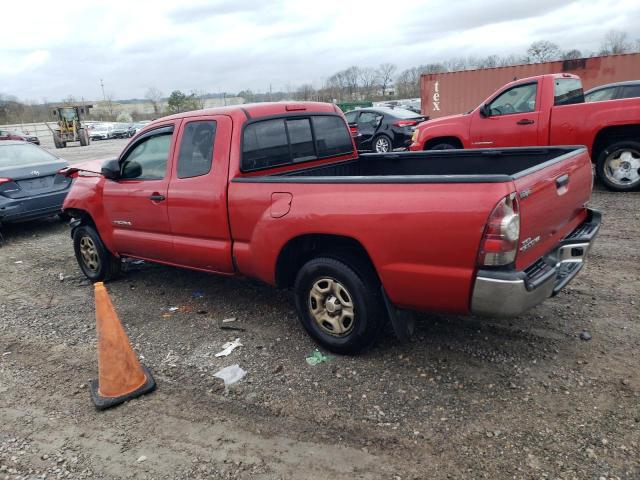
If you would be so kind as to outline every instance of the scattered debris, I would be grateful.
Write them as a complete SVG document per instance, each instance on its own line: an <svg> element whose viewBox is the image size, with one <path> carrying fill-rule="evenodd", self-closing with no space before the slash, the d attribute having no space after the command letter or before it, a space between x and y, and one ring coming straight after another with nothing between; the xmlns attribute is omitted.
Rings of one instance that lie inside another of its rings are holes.
<svg viewBox="0 0 640 480"><path fill-rule="evenodd" d="M219 328L225 330L245 331L247 330L243 327L232 325L232 323L236 322L237 318L235 317L232 317L221 320L219 323Z"/></svg>
<svg viewBox="0 0 640 480"><path fill-rule="evenodd" d="M178 311L179 309L179 307L168 307L168 311L173 312Z"/></svg>
<svg viewBox="0 0 640 480"><path fill-rule="evenodd" d="M223 325L225 323L235 322L237 320L236 317L232 317L224 319L222 321Z"/></svg>
<svg viewBox="0 0 640 480"><path fill-rule="evenodd" d="M65 277L63 273L59 273L58 277L60 281L64 281Z"/></svg>
<svg viewBox="0 0 640 480"><path fill-rule="evenodd" d="M141 463L147 460L147 457L144 455L140 456L137 460L137 463Z"/></svg>
<svg viewBox="0 0 640 480"><path fill-rule="evenodd" d="M273 375L274 374L278 374L282 372L283 372L284 368L282 364L281 364L272 370Z"/></svg>
<svg viewBox="0 0 640 480"><path fill-rule="evenodd" d="M11 354L11 352L9 351L5 352L1 355L4 356Z"/></svg>
<svg viewBox="0 0 640 480"><path fill-rule="evenodd" d="M306 357L306 360L307 364L314 366L320 363L326 362L330 360L332 357L330 356L326 356L320 352L321 351L315 350L312 355Z"/></svg>
<svg viewBox="0 0 640 480"><path fill-rule="evenodd" d="M580 339L586 341L588 341L592 339L592 337L590 333L586 330L583 330L580 334Z"/></svg>
<svg viewBox="0 0 640 480"><path fill-rule="evenodd" d="M244 377L248 373L241 368L238 364L235 364L224 368L215 373L214 376L223 380L226 387L236 383Z"/></svg>
<svg viewBox="0 0 640 480"><path fill-rule="evenodd" d="M230 355L236 348L242 346L238 337L234 341L226 343L222 346L223 350L215 354L215 357L219 357L226 356Z"/></svg>
<svg viewBox="0 0 640 480"><path fill-rule="evenodd" d="M21 260L13 262L16 264L21 264L24 262Z"/></svg>

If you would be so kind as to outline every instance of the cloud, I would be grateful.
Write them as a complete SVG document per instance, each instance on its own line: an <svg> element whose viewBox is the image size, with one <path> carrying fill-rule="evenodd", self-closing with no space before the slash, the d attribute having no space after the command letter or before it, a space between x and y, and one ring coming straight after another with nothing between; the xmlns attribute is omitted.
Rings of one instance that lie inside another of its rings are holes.
<svg viewBox="0 0 640 480"><path fill-rule="evenodd" d="M33 8L18 12L0 31L0 84L5 92L27 99L59 99L71 94L78 98L101 99L100 78L104 81L106 91L118 98L142 97L149 86L155 86L167 94L174 89L235 92L248 88L265 92L271 87L276 90L305 83L319 84L335 72L353 65L376 66L386 61L397 64L399 70L420 64L444 61L452 57L522 54L534 40L551 40L566 50L576 48L584 52L597 51L604 34L613 27L635 33L634 20L640 17L640 3L635 0L602 0L514 2L510 0L468 0L464 2L437 0L404 3L401 10L382 0L353 1L325 0L320 4L287 0L245 2L234 0L168 2L113 0L100 4L85 2L64 14L50 1L34 0Z"/></svg>

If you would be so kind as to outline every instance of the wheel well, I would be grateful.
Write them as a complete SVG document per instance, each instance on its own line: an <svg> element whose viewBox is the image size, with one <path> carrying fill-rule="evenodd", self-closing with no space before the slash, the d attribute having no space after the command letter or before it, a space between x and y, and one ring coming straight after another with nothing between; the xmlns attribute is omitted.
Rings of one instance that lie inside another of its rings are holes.
<svg viewBox="0 0 640 480"><path fill-rule="evenodd" d="M601 152L609 145L614 142L628 140L640 141L640 125L622 125L618 126L613 126L604 128L599 131L596 136L592 148L592 161L596 161Z"/></svg>
<svg viewBox="0 0 640 480"><path fill-rule="evenodd" d="M427 141L424 146L424 150L429 150L434 146L440 143L449 143L461 149L463 148L463 145L459 138L451 136L445 137L439 137L433 138Z"/></svg>
<svg viewBox="0 0 640 480"><path fill-rule="evenodd" d="M72 236L74 228L81 224L85 224L90 226L97 231L96 225L93 219L90 214L86 211L80 209L71 208L64 210L63 214L64 213L75 219L79 220L78 224L72 227ZM72 223L73 226L73 220Z"/></svg>
<svg viewBox="0 0 640 480"><path fill-rule="evenodd" d="M275 278L277 286L283 288L291 287L300 268L308 261L313 258L322 256L344 261L363 275L372 275L378 280L376 271L372 261L362 244L353 238L335 235L315 234L310 234L297 237L289 241L282 249L276 262Z"/></svg>

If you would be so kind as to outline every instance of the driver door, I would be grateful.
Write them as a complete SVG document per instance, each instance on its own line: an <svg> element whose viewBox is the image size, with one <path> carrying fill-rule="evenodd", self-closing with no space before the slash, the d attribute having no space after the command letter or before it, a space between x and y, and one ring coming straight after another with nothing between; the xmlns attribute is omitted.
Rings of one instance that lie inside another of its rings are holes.
<svg viewBox="0 0 640 480"><path fill-rule="evenodd" d="M382 115L376 112L362 111L357 122L359 137L359 146L365 150L372 150L373 148L372 141L379 126L382 120Z"/></svg>
<svg viewBox="0 0 640 480"><path fill-rule="evenodd" d="M479 108L474 111L470 130L471 148L491 148L517 146L539 146L538 137L539 111L540 102L538 82L530 82L524 84L516 85L501 93L487 104L489 116L482 116Z"/></svg>
<svg viewBox="0 0 640 480"><path fill-rule="evenodd" d="M105 180L103 194L103 203L106 216L111 227L114 245L119 255L161 261L170 261L173 253L173 244L168 215L167 200L170 167L172 162L175 145L174 130L178 128L179 121L148 131L126 149L119 160L121 171L120 177L117 181Z"/></svg>

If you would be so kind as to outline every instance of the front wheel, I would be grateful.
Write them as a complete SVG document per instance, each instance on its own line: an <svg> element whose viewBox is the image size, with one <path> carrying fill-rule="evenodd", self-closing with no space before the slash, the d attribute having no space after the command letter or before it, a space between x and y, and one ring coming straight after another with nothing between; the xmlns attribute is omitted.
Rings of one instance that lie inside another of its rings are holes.
<svg viewBox="0 0 640 480"><path fill-rule="evenodd" d="M429 148L428 150L446 150L459 148L454 145L450 143L446 142L442 142L434 145Z"/></svg>
<svg viewBox="0 0 640 480"><path fill-rule="evenodd" d="M96 230L90 226L86 225L81 225L75 229L73 236L74 250L77 261L82 271L88 279L94 282L112 279L118 275L120 271L120 259L111 254L106 248Z"/></svg>
<svg viewBox="0 0 640 480"><path fill-rule="evenodd" d="M377 338L384 321L384 306L381 300L377 281L370 275L355 270L350 266L336 259L320 257L310 260L299 270L295 283L295 301L301 323L307 332L317 343L331 351L342 354L352 354L357 353L371 346Z"/></svg>
<svg viewBox="0 0 640 480"><path fill-rule="evenodd" d="M612 144L605 148L599 155L596 162L596 173L600 181L609 189L615 191L629 191L637 189L640 185L640 143L632 141L621 141Z"/></svg>
<svg viewBox="0 0 640 480"><path fill-rule="evenodd" d="M392 151L392 146L391 141L388 137L384 135L380 135L373 140L373 145L375 153L386 153Z"/></svg>

